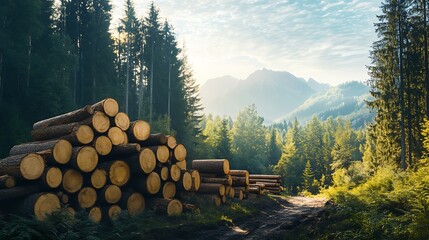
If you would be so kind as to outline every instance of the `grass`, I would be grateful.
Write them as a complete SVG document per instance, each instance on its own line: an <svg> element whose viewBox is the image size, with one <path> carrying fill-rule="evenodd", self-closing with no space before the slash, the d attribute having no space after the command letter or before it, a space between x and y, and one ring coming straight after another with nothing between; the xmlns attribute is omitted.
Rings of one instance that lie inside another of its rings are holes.
<svg viewBox="0 0 429 240"><path fill-rule="evenodd" d="M126 213L122 214L117 221L97 224L92 223L86 216L85 212L78 212L73 219L64 212L59 212L50 216L48 220L43 222L38 221L34 218L22 217L14 215L0 215L0 239L66 239L75 240L89 239L93 240L128 239L176 239L179 235L183 240L197 231L215 229L221 226L231 226L234 222L257 214L263 209L273 204L274 200L266 196L260 198L241 201L237 201L229 199L227 204L218 208L211 204L204 204L192 212L186 212L180 216L166 217L146 209L143 214L133 217L129 217Z"/></svg>

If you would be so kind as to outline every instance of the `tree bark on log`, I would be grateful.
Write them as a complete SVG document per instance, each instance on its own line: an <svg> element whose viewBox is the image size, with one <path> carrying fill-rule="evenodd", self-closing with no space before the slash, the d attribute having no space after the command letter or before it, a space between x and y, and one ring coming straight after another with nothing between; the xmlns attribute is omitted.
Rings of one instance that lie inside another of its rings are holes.
<svg viewBox="0 0 429 240"><path fill-rule="evenodd" d="M233 176L245 177L249 177L249 173L248 170L230 170L229 174Z"/></svg>
<svg viewBox="0 0 429 240"><path fill-rule="evenodd" d="M94 110L103 112L109 116L114 118L119 111L119 106L116 100L111 98L107 98L105 99L92 105L92 107Z"/></svg>
<svg viewBox="0 0 429 240"><path fill-rule="evenodd" d="M240 177L232 176L232 185L235 186L247 186L251 183L249 183L249 178L245 177Z"/></svg>
<svg viewBox="0 0 429 240"><path fill-rule="evenodd" d="M229 183L227 178L203 178L205 177L201 178L201 182L204 183L214 183L226 185L230 185L227 183Z"/></svg>
<svg viewBox="0 0 429 240"><path fill-rule="evenodd" d="M53 159L57 163L62 164L66 164L70 160L72 152L72 147L71 143L65 140L49 140L51 141L33 142L16 145L12 147L9 153L10 156L17 155L25 154L43 151L47 150L51 150ZM49 157L47 160L50 164L56 164L53 162L49 162Z"/></svg>
<svg viewBox="0 0 429 240"><path fill-rule="evenodd" d="M42 128L46 128L50 126L58 125L62 125L70 123L77 122L81 121L91 116L94 112L92 107L88 105L80 109L76 110L72 112L67 113L53 117L46 119L40 121L33 124L33 130L39 129Z"/></svg>
<svg viewBox="0 0 429 240"><path fill-rule="evenodd" d="M45 168L45 162L43 158L39 154L31 153L29 154L17 155L8 157L0 160L0 175L9 175L13 176L17 178L22 178L28 180L34 180L39 178L42 174Z"/></svg>
<svg viewBox="0 0 429 240"><path fill-rule="evenodd" d="M139 144L135 143L130 143L126 144L114 146L113 146L111 151L109 155L112 156L119 156L126 155L137 154L141 151L141 147Z"/></svg>
<svg viewBox="0 0 429 240"><path fill-rule="evenodd" d="M252 183L250 184L258 182L271 183L278 183L282 182L280 180L272 179L253 179L249 178L249 183Z"/></svg>
<svg viewBox="0 0 429 240"><path fill-rule="evenodd" d="M49 127L32 130L31 133L32 139L36 141L40 141L56 139L64 139L74 144L89 144L93 140L94 136L94 132L89 126L77 123L70 123L68 124L51 126Z"/></svg>
<svg viewBox="0 0 429 240"><path fill-rule="evenodd" d="M279 175L268 175L254 174L250 174L249 177L251 179L281 179L281 176Z"/></svg>
<svg viewBox="0 0 429 240"><path fill-rule="evenodd" d="M155 172L150 173L150 174L142 176L143 175L133 177L133 182L132 180L131 184L135 189L135 190L140 192L142 193L154 195L159 192L161 185L161 181L159 175Z"/></svg>
<svg viewBox="0 0 429 240"><path fill-rule="evenodd" d="M229 173L229 161L225 159L207 159L205 160L193 160L192 163L192 169L196 169L197 170L201 173L212 173L217 174L224 175Z"/></svg>
<svg viewBox="0 0 429 240"><path fill-rule="evenodd" d="M198 193L207 194L218 194L221 196L225 195L225 187L223 184L211 183L201 183Z"/></svg>
<svg viewBox="0 0 429 240"><path fill-rule="evenodd" d="M182 214L183 210L183 206L181 202L179 200L175 199L154 198L149 200L148 202L149 206L156 212L168 215L169 216L178 215Z"/></svg>
<svg viewBox="0 0 429 240"><path fill-rule="evenodd" d="M144 141L139 142L139 144L143 147L157 146L161 145L165 145L167 142L167 138L164 134L160 133L156 133L158 134L150 134L149 138Z"/></svg>
<svg viewBox="0 0 429 240"><path fill-rule="evenodd" d="M0 189L0 201L26 196L35 193L40 192L40 186L37 184L32 184L30 185L16 186L12 188L2 189Z"/></svg>

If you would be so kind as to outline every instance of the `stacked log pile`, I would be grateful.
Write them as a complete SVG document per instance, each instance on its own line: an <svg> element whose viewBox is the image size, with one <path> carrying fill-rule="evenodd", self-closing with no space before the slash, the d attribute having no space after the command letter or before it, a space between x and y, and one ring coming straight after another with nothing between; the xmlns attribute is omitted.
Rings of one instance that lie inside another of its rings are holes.
<svg viewBox="0 0 429 240"><path fill-rule="evenodd" d="M250 185L253 193L257 193L261 194L263 192L274 194L278 194L282 191L281 184L281 176L279 175L268 175L250 174L249 177Z"/></svg>
<svg viewBox="0 0 429 240"><path fill-rule="evenodd" d="M161 133L151 133L150 125L142 120L130 121L128 115L120 111L117 103L114 99L108 98L95 104L86 106L78 110L36 122L31 133L33 141L12 147L8 157L0 160L0 205L4 210L25 215L35 215L37 219L42 220L49 214L61 208L66 208L69 213L84 209L93 222L116 219L121 212L125 210L131 215L139 214L148 206L157 212L169 215L181 214L183 210L195 208L193 204L182 204L186 193L213 200L217 206L226 202L227 197L241 199L250 193L262 194L262 188L276 193L272 185L264 184L278 178L254 178L245 170L230 170L228 159L192 160L192 169L188 171L186 159L187 153L185 146L177 142L175 138Z"/></svg>

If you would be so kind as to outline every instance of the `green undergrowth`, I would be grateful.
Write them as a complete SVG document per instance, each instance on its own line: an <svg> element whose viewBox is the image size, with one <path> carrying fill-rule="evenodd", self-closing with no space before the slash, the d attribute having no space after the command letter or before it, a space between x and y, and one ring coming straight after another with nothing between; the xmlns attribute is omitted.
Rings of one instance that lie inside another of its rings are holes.
<svg viewBox="0 0 429 240"><path fill-rule="evenodd" d="M228 200L228 203L217 208L211 204L203 204L193 211L183 213L181 216L173 216L169 217L160 215L150 210L145 209L144 213L134 217L130 217L125 213L119 217L118 221L96 224L91 222L86 216L85 212L78 212L74 218L70 218L66 213L62 212L51 215L47 221L41 222L33 218L29 218L12 215L0 215L0 239L74 239L78 240L85 239L103 240L110 239L175 239L179 238L184 239L190 238L197 231L214 229L220 226L229 226L243 218L247 218L260 212L260 210L275 204L274 200L267 196L263 196L259 198L243 200L243 201Z"/></svg>

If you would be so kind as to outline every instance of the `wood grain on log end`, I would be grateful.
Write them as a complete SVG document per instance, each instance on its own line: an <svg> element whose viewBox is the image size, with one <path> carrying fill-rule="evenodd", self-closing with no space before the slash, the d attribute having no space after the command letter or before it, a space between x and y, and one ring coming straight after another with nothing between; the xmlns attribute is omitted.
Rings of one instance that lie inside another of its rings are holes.
<svg viewBox="0 0 429 240"><path fill-rule="evenodd" d="M81 208L88 208L93 207L97 200L97 194L94 188L90 187L85 187L80 190L77 197L78 203Z"/></svg>
<svg viewBox="0 0 429 240"><path fill-rule="evenodd" d="M28 154L24 157L22 159L19 166L21 174L22 177L28 180L34 180L40 178L40 177L43 173L45 169L45 162L43 158L39 155L37 154L31 153L29 154Z"/></svg>
<svg viewBox="0 0 429 240"><path fill-rule="evenodd" d="M183 161L185 160L187 155L187 151L184 145L182 144L178 144L174 149L174 157L177 161L181 162L179 161Z"/></svg>
<svg viewBox="0 0 429 240"><path fill-rule="evenodd" d="M79 169L83 172L87 173L93 171L96 167L98 163L98 156L97 152L94 147L86 146L80 148L77 153L76 160L76 164L78 168Z"/></svg>
<svg viewBox="0 0 429 240"><path fill-rule="evenodd" d="M110 204L114 204L118 202L121 199L122 193L121 189L118 186L114 185L109 185L104 187L104 198L106 202Z"/></svg>
<svg viewBox="0 0 429 240"><path fill-rule="evenodd" d="M110 139L108 137L104 136L99 136L95 141L94 146L98 154L104 156L108 155L111 152L112 148L112 143Z"/></svg>
<svg viewBox="0 0 429 240"><path fill-rule="evenodd" d="M109 172L109 178L111 183L117 185L117 186L121 186L125 185L128 181L130 177L130 170L129 166L126 162L119 160L113 163L110 167Z"/></svg>
<svg viewBox="0 0 429 240"><path fill-rule="evenodd" d="M160 174L161 180L166 181L168 180L169 176L169 170L167 166L163 166L160 171Z"/></svg>
<svg viewBox="0 0 429 240"><path fill-rule="evenodd" d="M83 178L81 173L73 169L68 169L64 171L62 186L64 190L65 190L69 193L75 193L81 189L83 184Z"/></svg>
<svg viewBox="0 0 429 240"><path fill-rule="evenodd" d="M90 209L88 213L88 217L91 221L95 223L99 223L101 221L102 217L102 213L101 208L97 207L94 207Z"/></svg>
<svg viewBox="0 0 429 240"><path fill-rule="evenodd" d="M162 191L162 195L164 199L173 199L176 194L176 184L172 182L165 182L163 185Z"/></svg>
<svg viewBox="0 0 429 240"><path fill-rule="evenodd" d="M181 174L181 170L176 164L172 164L174 165L171 165L170 170L170 176L173 181L178 182L180 180Z"/></svg>
<svg viewBox="0 0 429 240"><path fill-rule="evenodd" d="M151 149L146 148L142 150L139 155L139 160L140 166L144 173L149 173L153 171L155 169L156 165L156 157L154 153Z"/></svg>
<svg viewBox="0 0 429 240"><path fill-rule="evenodd" d="M126 131L130 126L130 120L127 114L122 112L118 112L114 118L115 126L119 127L121 130Z"/></svg>
<svg viewBox="0 0 429 240"><path fill-rule="evenodd" d="M107 181L107 173L104 169L98 168L92 172L90 180L92 185L95 189L99 189L105 186Z"/></svg>
<svg viewBox="0 0 429 240"><path fill-rule="evenodd" d="M108 136L111 141L113 145L120 145L124 143L125 142L125 138L124 133L119 127L111 127L108 132Z"/></svg>

